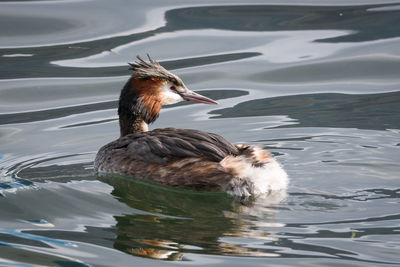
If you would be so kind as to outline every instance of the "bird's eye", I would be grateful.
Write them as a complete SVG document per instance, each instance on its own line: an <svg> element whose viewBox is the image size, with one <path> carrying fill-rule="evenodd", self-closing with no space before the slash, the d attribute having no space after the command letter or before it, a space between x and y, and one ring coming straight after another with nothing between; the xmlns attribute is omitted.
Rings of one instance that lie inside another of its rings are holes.
<svg viewBox="0 0 400 267"><path fill-rule="evenodd" d="M170 90L175 91L176 91L176 87L175 86L171 86L170 89Z"/></svg>

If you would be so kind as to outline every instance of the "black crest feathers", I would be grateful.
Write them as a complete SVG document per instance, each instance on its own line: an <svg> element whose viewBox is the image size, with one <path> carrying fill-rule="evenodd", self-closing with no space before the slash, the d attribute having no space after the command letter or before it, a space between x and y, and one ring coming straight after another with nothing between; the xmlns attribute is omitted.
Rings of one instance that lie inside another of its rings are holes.
<svg viewBox="0 0 400 267"><path fill-rule="evenodd" d="M182 80L178 77L164 68L159 63L154 60L147 54L148 59L148 63L139 56L137 56L138 61L129 64L131 68L134 72L133 74L134 78L144 79L155 78L159 78L167 80L173 82L174 84L181 85L183 84Z"/></svg>

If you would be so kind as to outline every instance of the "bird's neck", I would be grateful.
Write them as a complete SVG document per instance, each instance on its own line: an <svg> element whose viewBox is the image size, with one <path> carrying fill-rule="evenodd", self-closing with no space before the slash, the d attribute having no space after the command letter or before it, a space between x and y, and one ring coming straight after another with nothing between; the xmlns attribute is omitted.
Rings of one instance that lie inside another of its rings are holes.
<svg viewBox="0 0 400 267"><path fill-rule="evenodd" d="M118 109L120 129L120 136L122 137L129 134L142 132L146 132L148 129L148 123L154 122L158 116L159 112L161 108L161 104L158 103L159 101L149 96L142 95L140 89L144 90L139 86L143 86L143 81L138 81L131 77L125 85L121 92Z"/></svg>
<svg viewBox="0 0 400 267"><path fill-rule="evenodd" d="M123 112L119 114L120 135L120 137L121 137L134 133L144 132L148 131L148 125L141 117L136 114L129 113L127 112Z"/></svg>

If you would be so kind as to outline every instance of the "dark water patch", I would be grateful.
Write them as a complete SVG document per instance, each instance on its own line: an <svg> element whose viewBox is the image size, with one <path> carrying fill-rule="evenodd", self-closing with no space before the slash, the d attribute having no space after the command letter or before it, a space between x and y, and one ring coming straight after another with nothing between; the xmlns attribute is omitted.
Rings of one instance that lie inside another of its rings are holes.
<svg viewBox="0 0 400 267"><path fill-rule="evenodd" d="M98 124L106 123L118 120L117 118L113 119L109 119L99 120L87 122L79 123L75 124L71 124L64 126L60 127L61 129L66 128L74 128L78 127L87 126Z"/></svg>
<svg viewBox="0 0 400 267"><path fill-rule="evenodd" d="M370 201L382 199L400 198L400 189L382 189L378 188L376 189L368 189L357 191L353 194L349 195L340 195L329 194L305 193L301 193L295 192L290 194L293 196L300 196L304 197L311 196L315 196L320 197L324 199L350 200L355 201Z"/></svg>
<svg viewBox="0 0 400 267"><path fill-rule="evenodd" d="M50 109L39 111L23 112L19 113L7 114L0 114L0 125L31 122L47 120L69 116L69 115L80 114L87 112L110 109L116 109L119 101L109 101L107 102L96 103L92 104L80 105L69 107Z"/></svg>
<svg viewBox="0 0 400 267"><path fill-rule="evenodd" d="M283 31L336 29L337 30L351 30L356 33L348 36L325 40L327 42L358 42L398 37L400 29L400 10L390 10L383 12L376 11L376 8L390 7L394 4L387 4L385 5L330 6L298 6L276 5L257 5L194 7L170 10L166 13L167 27L175 30L192 29L219 29L239 31Z"/></svg>
<svg viewBox="0 0 400 267"><path fill-rule="evenodd" d="M302 148L286 147L279 146L279 150L281 151L281 150L285 151L284 150L303 151L306 149ZM269 150L273 149L277 149L277 147L272 145L267 145L263 146L263 149ZM273 156L277 156L284 155L283 153L275 152L272 153ZM260 142L260 140L255 141L258 142ZM268 140L269 143L272 140Z"/></svg>
<svg viewBox="0 0 400 267"><path fill-rule="evenodd" d="M378 229L376 228L352 228L351 231L339 231L341 232L326 230L320 230L315 233L301 233L303 234L290 233L290 235L294 237L311 238L343 238L347 239L355 235L358 239L364 236L375 235L375 234L384 235L400 235L398 232L400 229L400 227L383 227ZM355 253L350 253L347 252L343 254L353 254Z"/></svg>
<svg viewBox="0 0 400 267"><path fill-rule="evenodd" d="M73 44L57 45L46 47L9 48L0 49L0 55L15 54L15 53L32 54L33 56L26 58L15 57L11 58L0 57L0 72L1 70L0 78L4 79L11 78L44 77L92 77L119 76L129 69L128 65L119 67L103 68L77 68L61 67L51 64L51 62L61 60L85 57L98 54L104 51L109 51L118 46L150 37L156 34L159 31L150 31L148 32L135 34L128 36L123 36ZM133 60L136 55L132 55L132 58L126 58L127 62Z"/></svg>
<svg viewBox="0 0 400 267"><path fill-rule="evenodd" d="M29 158L22 160L18 160L13 164L12 165L7 167L7 174L11 176L16 176L23 170L30 167L33 167L39 164L44 163L51 161L58 160L65 160L82 155L84 154L73 154L71 155L56 155L52 156L48 155L40 156Z"/></svg>
<svg viewBox="0 0 400 267"><path fill-rule="evenodd" d="M365 57L359 57L328 61L308 64L304 64L297 66L293 66L280 69L276 69L258 73L251 75L249 78L253 80L268 83L322 83L354 81L382 80L387 82L396 81L400 75L400 59L387 56L367 56Z"/></svg>
<svg viewBox="0 0 400 267"><path fill-rule="evenodd" d="M66 164L66 161L83 161L78 157L87 156L87 152L86 154L58 155L45 155L34 158L25 157L24 159L14 158L10 158L7 162L9 166L0 168L0 172L4 168L8 171L3 171L4 178L0 176L0 194L10 192L16 192L16 190L33 188L37 189L41 187L37 183L51 181L56 181L60 183L83 180L93 180L97 179L94 175L92 162L76 163L72 163Z"/></svg>
<svg viewBox="0 0 400 267"><path fill-rule="evenodd" d="M395 190L389 189L369 189L367 190L363 190L366 192L371 193L375 195L377 195L380 197L374 197L369 199L374 199L391 198L400 198L400 189L393 189Z"/></svg>
<svg viewBox="0 0 400 267"><path fill-rule="evenodd" d="M59 183L67 183L73 181L77 181L84 180L88 181L98 179L94 175L92 162L88 163L82 163L63 165L52 165L44 167L38 167L34 165L46 162L47 160L31 160L33 159L27 161L18 163L7 170L7 177L0 177L0 196L4 196L7 197L9 193L15 193L22 190L33 189L39 189L40 185L37 183L52 181L56 181ZM57 160L61 160L64 158L69 158L69 156L65 157L56 157L48 160L50 161Z"/></svg>
<svg viewBox="0 0 400 267"><path fill-rule="evenodd" d="M121 76L131 72L128 65L113 67L97 67L93 68L81 67L77 68L73 67L66 67L50 64L51 61L63 59L62 55L58 54L53 58L34 51L23 50L23 53L33 53L33 56L27 57L0 57L0 79L40 77L90 77ZM261 55L261 53L255 52L244 52L240 53L229 53L217 55L198 57L193 57L189 59L184 59L159 62L169 70L226 62L249 58ZM71 54L74 58L79 57L79 53L74 52L78 49L71 47L55 49L54 53L58 53L58 49L74 50ZM95 51L88 47L87 49L79 49L86 52L84 56L95 54L94 52L99 52L97 47ZM136 54L126 58L126 62L131 62L136 60ZM42 60L47 58L48 62ZM8 52L3 52L5 56ZM8 53L16 53L15 51L11 52ZM0 48L0 56L2 52ZM52 48L48 48L50 51ZM20 50L18 53L22 53Z"/></svg>
<svg viewBox="0 0 400 267"><path fill-rule="evenodd" d="M52 180L61 183L69 182L73 180L95 180L96 178L94 175L92 162L88 163L82 163L63 165L52 165L44 167L40 167L30 166L24 168L18 172L18 176L30 181L41 182L50 181Z"/></svg>
<svg viewBox="0 0 400 267"><path fill-rule="evenodd" d="M334 265L339 264L340 265L342 261L349 260L353 263L348 265L350 266L357 263L356 262L373 265L378 264L389 264L393 265L398 263L394 261L390 261L382 260L383 261L376 260L362 259L359 254L355 250L354 252L347 248L342 250L336 246L340 246L340 242L336 243L337 238L332 238L332 245L310 244L299 242L294 238L292 239L286 238L282 238L277 242L272 242L271 247L275 247L275 249L279 251L279 247L284 247L289 251L293 251L293 253L288 252L280 253L286 258L302 258L300 259L310 258L314 259L317 263L319 259L329 258L334 259L335 263ZM347 239L351 239L351 235L350 233ZM312 251L312 253L308 252Z"/></svg>
<svg viewBox="0 0 400 267"><path fill-rule="evenodd" d="M20 17L1 14L0 19L0 35L9 37L22 35L27 37L28 39L30 35L36 35L54 33L71 29L75 28L80 26L76 21L67 21L55 18L47 18L43 16L39 17L32 17L26 16Z"/></svg>
<svg viewBox="0 0 400 267"><path fill-rule="evenodd" d="M338 142L335 140L322 140L321 138L331 137L334 138L338 136L325 134L323 135L316 135L300 137L288 138L265 139L261 139L254 141L263 143L268 142L311 142L324 143L333 144ZM349 139L353 138L357 138L358 137L349 136L345 136L341 135L341 137L349 138Z"/></svg>
<svg viewBox="0 0 400 267"><path fill-rule="evenodd" d="M0 242L5 243L31 246L39 247L50 248L51 246L43 242L38 240L28 239L22 237L14 236L16 235L11 235L6 233L2 233L0 229Z"/></svg>
<svg viewBox="0 0 400 267"><path fill-rule="evenodd" d="M28 230L23 232L25 233L35 235L39 235L47 238L59 240L69 240L73 242L77 242L88 243L104 247L111 248L113 247L113 241L116 236L115 230L113 227L109 228L105 228L97 227L86 226L84 231L75 231L77 232L58 230Z"/></svg>
<svg viewBox="0 0 400 267"><path fill-rule="evenodd" d="M298 120L298 124L282 127L328 127L349 128L370 129L381 130L394 128L395 129L400 129L400 91L390 93L358 95L338 94L321 94L299 95L276 97L253 100L241 103L231 108L216 110L209 112L212 114L220 114L214 118L225 118L255 116L286 115L293 119Z"/></svg>
<svg viewBox="0 0 400 267"><path fill-rule="evenodd" d="M70 258L61 256L48 254L41 251L33 249L29 246L25 246L17 245L6 243L0 243L0 255L1 259L0 264L3 266L21 266L25 267L36 266L59 266L63 267L68 266L74 266L78 267L83 266L87 267L91 265L89 265L79 261L80 260L74 260Z"/></svg>
<svg viewBox="0 0 400 267"><path fill-rule="evenodd" d="M99 180L113 186L113 190L112 194L120 201L132 206L136 209L152 213L162 214L166 216L173 216L173 218L186 220L187 218L200 217L205 216L205 213L209 214L220 215L220 210L232 210L235 204L232 197L228 197L227 193L219 192L212 192L196 191L176 188L148 182L130 177L119 175L107 174L99 177ZM192 209L193 205L201 205L196 209ZM203 202L203 204L197 203L198 202Z"/></svg>
<svg viewBox="0 0 400 267"><path fill-rule="evenodd" d="M0 250L0 255L2 259L15 260L22 262L50 266L90 266L88 265L70 258L57 255L46 254L41 251L43 249L50 249L54 246L77 247L73 243L56 239L44 237L40 235L35 235L11 230L3 229L0 232L0 246L2 247Z"/></svg>
<svg viewBox="0 0 400 267"><path fill-rule="evenodd" d="M387 215L374 217L370 217L366 218L349 220L336 221L334 220L325 222L309 223L297 223L287 224L288 227L303 228L305 228L311 225L329 225L342 224L344 225L354 223L363 223L380 222L384 222L394 220L399 220L400 218L400 214L394 214L392 215Z"/></svg>

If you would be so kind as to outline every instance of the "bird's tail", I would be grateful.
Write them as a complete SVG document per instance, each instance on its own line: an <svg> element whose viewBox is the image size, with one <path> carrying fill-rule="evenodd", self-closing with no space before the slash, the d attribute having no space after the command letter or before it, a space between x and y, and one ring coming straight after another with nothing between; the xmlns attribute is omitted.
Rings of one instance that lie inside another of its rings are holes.
<svg viewBox="0 0 400 267"><path fill-rule="evenodd" d="M286 190L288 185L288 176L281 166L272 156L269 151L264 150L257 146L238 145L239 153L237 156L230 155L224 158L220 163L227 172L231 173L234 177L224 190L233 195L244 196L259 195L269 193L272 191Z"/></svg>

